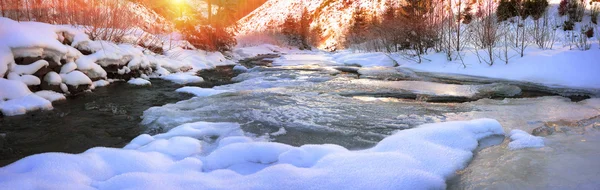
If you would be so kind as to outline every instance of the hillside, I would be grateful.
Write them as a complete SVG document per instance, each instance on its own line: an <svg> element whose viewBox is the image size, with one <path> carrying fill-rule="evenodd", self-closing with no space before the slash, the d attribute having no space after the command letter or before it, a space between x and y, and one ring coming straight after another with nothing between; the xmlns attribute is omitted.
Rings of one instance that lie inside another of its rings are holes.
<svg viewBox="0 0 600 190"><path fill-rule="evenodd" d="M302 11L306 6L309 13L313 16L311 28L318 26L323 27L322 35L323 39L318 46L319 48L328 49L339 47L344 38L344 33L352 21L352 14L356 8L364 8L369 15L381 15L385 10L388 3L392 4L398 1L393 0L371 1L335 0L314 0L298 1L276 0L269 0L260 7L239 21L240 29L239 34L241 35L275 29L277 26L281 25L288 15L292 15L299 18Z"/></svg>

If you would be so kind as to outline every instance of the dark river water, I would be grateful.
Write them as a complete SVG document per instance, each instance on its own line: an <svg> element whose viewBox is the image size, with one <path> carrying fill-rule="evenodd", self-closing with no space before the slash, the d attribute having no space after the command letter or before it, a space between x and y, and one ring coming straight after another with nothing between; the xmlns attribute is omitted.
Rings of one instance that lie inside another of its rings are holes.
<svg viewBox="0 0 600 190"><path fill-rule="evenodd" d="M190 98L191 95L174 92L182 86L163 80L151 80L152 86L133 86L123 82L114 83L106 87L99 87L91 93L86 93L61 102L53 102L54 110L33 112L21 116L0 118L0 166L5 166L21 158L34 154L45 152L56 152L79 153L96 146L121 147L145 130L139 125L143 111L154 106L160 106Z"/></svg>

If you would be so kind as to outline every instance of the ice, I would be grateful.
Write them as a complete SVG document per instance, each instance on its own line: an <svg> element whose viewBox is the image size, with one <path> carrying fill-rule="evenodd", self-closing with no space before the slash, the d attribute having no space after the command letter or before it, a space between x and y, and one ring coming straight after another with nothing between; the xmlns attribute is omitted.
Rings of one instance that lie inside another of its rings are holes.
<svg viewBox="0 0 600 190"><path fill-rule="evenodd" d="M174 73L176 74L171 74L161 77L162 79L166 80L179 84L180 84L199 83L204 81L202 77L196 76L192 74L182 73Z"/></svg>
<svg viewBox="0 0 600 190"><path fill-rule="evenodd" d="M510 132L510 137L511 141L508 146L510 150L514 150L528 148L537 148L544 147L544 141L542 137L537 137L530 134L522 130L515 129Z"/></svg>
<svg viewBox="0 0 600 190"><path fill-rule="evenodd" d="M350 151L337 145L319 144L296 147L279 143L256 141L244 136L238 125L231 123L189 123L173 129L163 135L141 135L123 149L107 148L92 148L80 154L47 153L30 156L0 169L0 186L10 189L68 188L87 189L178 189L194 187L202 189L280 189L284 187L292 189L305 189L309 188L326 189L396 189L400 187L414 189L446 189L446 180L458 170L463 169L470 160L479 141L491 135L504 135L499 122L489 119L480 120L434 124L401 131L381 141L373 148L356 151ZM203 138L207 136L219 136L215 138Z"/></svg>
<svg viewBox="0 0 600 190"><path fill-rule="evenodd" d="M145 79L139 78L135 78L130 80L129 79L128 84L142 86L146 86L151 85L151 82Z"/></svg>
<svg viewBox="0 0 600 190"><path fill-rule="evenodd" d="M63 82L69 85L75 86L89 84L91 85L92 83L91 79L86 75L80 71L73 71L67 74L61 74L61 76L63 80Z"/></svg>
<svg viewBox="0 0 600 190"><path fill-rule="evenodd" d="M53 102L61 100L66 100L66 98L63 94L52 91L43 90L45 91L41 91L35 92L36 95L45 99L51 102Z"/></svg>
<svg viewBox="0 0 600 190"><path fill-rule="evenodd" d="M222 90L218 90L206 88L194 87L183 87L178 89L177 88L176 92L187 93L192 94L199 97L203 97L215 95L228 92L230 91Z"/></svg>

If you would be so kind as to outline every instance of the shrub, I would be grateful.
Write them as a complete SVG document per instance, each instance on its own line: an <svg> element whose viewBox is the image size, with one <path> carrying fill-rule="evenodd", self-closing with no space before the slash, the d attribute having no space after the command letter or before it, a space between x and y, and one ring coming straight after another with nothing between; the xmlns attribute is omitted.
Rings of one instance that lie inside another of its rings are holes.
<svg viewBox="0 0 600 190"><path fill-rule="evenodd" d="M515 0L501 0L497 8L496 13L499 22L500 21L504 21L511 17L518 16L518 9L519 3Z"/></svg>
<svg viewBox="0 0 600 190"><path fill-rule="evenodd" d="M569 20L565 21L564 20L563 29L564 31L568 31L573 30L574 26L574 22L573 22Z"/></svg>
<svg viewBox="0 0 600 190"><path fill-rule="evenodd" d="M594 28L592 27L588 27L584 34L588 37L586 38L592 38L594 35Z"/></svg>
<svg viewBox="0 0 600 190"><path fill-rule="evenodd" d="M561 1L558 8L558 12L560 16L563 16L567 14L568 8L569 0L561 0Z"/></svg>
<svg viewBox="0 0 600 190"><path fill-rule="evenodd" d="M545 11L548 6L549 5L547 0L527 0L523 2L523 12L527 15L528 15L532 16L534 20L537 20L542 17L545 12Z"/></svg>

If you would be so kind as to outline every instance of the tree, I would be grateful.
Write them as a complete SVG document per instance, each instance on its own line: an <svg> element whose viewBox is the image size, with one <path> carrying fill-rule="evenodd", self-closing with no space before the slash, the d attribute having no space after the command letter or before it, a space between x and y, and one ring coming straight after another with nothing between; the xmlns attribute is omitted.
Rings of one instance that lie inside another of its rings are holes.
<svg viewBox="0 0 600 190"><path fill-rule="evenodd" d="M408 50L413 51L412 56L416 56L418 64L422 61L421 55L425 54L430 47L433 47L437 37L434 28L435 23L431 23L430 17L433 10L432 0L407 0L405 5L400 7L400 18L406 31L404 39L409 47Z"/></svg>
<svg viewBox="0 0 600 190"><path fill-rule="evenodd" d="M369 23L367 19L365 10L362 8L356 8L353 13L352 18L353 23L351 25L349 29L348 35L346 36L347 46L350 44L357 44L362 43L367 40L366 39L366 33L367 35L368 27Z"/></svg>

